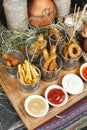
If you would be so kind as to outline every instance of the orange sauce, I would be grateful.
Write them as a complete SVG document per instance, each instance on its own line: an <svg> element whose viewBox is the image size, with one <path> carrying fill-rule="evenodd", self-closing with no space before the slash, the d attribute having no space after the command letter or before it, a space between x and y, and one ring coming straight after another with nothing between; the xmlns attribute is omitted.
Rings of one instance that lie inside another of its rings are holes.
<svg viewBox="0 0 87 130"><path fill-rule="evenodd" d="M85 79L87 79L87 67L84 67L82 70L82 74Z"/></svg>

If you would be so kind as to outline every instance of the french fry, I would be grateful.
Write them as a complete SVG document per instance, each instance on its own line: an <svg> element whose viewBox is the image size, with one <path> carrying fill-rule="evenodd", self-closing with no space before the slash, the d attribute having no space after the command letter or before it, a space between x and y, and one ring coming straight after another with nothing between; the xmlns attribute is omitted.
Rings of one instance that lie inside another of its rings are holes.
<svg viewBox="0 0 87 130"><path fill-rule="evenodd" d="M21 81L24 82L24 78L22 74L23 73L19 73Z"/></svg>
<svg viewBox="0 0 87 130"><path fill-rule="evenodd" d="M25 83L31 83L32 81L32 79L30 79L29 74L27 71L25 78Z"/></svg>
<svg viewBox="0 0 87 130"><path fill-rule="evenodd" d="M32 83L33 83L37 82L38 78L34 79L32 79Z"/></svg>
<svg viewBox="0 0 87 130"><path fill-rule="evenodd" d="M37 78L39 76L38 72L36 70L35 66L33 65L32 64L33 72L36 76Z"/></svg>
<svg viewBox="0 0 87 130"><path fill-rule="evenodd" d="M25 76L25 73L23 69L22 68L21 64L18 65L18 70L20 78L24 83Z"/></svg>
<svg viewBox="0 0 87 130"><path fill-rule="evenodd" d="M27 61L25 61L27 71L29 80L31 81L32 80L32 76L30 70L30 63Z"/></svg>
<svg viewBox="0 0 87 130"><path fill-rule="evenodd" d="M30 64L30 69L32 77L34 80L36 78L36 74L35 74L33 69L33 65Z"/></svg>
<svg viewBox="0 0 87 130"><path fill-rule="evenodd" d="M39 75L37 71L36 70L35 66L30 63L28 62L30 61L25 60L23 64L21 65L20 63L18 66L18 71L20 79L27 84L31 84L36 82L38 79Z"/></svg>
<svg viewBox="0 0 87 130"><path fill-rule="evenodd" d="M24 80L25 78L25 72L22 68L21 71L21 73L23 77Z"/></svg>
<svg viewBox="0 0 87 130"><path fill-rule="evenodd" d="M31 84L33 83L29 80L25 83L27 84Z"/></svg>
<svg viewBox="0 0 87 130"><path fill-rule="evenodd" d="M24 62L22 66L24 68L22 69L26 72L25 73L27 72L25 63Z"/></svg>

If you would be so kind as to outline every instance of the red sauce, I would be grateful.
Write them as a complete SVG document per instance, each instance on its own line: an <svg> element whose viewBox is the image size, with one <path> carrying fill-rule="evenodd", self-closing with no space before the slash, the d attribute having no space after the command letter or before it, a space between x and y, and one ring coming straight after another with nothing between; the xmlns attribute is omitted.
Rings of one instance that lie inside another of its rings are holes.
<svg viewBox="0 0 87 130"><path fill-rule="evenodd" d="M48 100L53 104L58 105L56 104L61 104L65 99L65 94L62 90L57 88L55 88L51 89L48 93Z"/></svg>
<svg viewBox="0 0 87 130"><path fill-rule="evenodd" d="M82 70L82 74L85 79L87 79L87 67L84 67Z"/></svg>

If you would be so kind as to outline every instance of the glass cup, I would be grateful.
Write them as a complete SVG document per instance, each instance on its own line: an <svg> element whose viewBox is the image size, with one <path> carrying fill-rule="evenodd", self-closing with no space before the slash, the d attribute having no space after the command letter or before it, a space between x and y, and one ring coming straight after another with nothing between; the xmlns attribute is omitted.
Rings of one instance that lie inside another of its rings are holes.
<svg viewBox="0 0 87 130"><path fill-rule="evenodd" d="M18 82L20 87L23 92L31 92L36 90L39 86L40 81L41 77L41 73L38 67L35 66L37 71L39 74L39 76L37 82L31 84L27 84L21 81L20 76L19 78L19 73L17 71L17 76Z"/></svg>
<svg viewBox="0 0 87 130"><path fill-rule="evenodd" d="M51 24L53 25L50 25L48 30L49 40L49 45L51 46L52 45L56 45L59 51L61 49L59 48L63 45L65 38L66 40L66 33L62 26L58 25ZM55 29L56 29L56 30L55 31Z"/></svg>
<svg viewBox="0 0 87 130"><path fill-rule="evenodd" d="M74 59L66 58L63 54L63 50L66 44L62 46L60 50L60 55L62 59L63 64L62 68L63 66L63 70L64 69L70 70L76 67L78 63L81 56L81 54L78 58Z"/></svg>
<svg viewBox="0 0 87 130"><path fill-rule="evenodd" d="M40 59L42 55L42 51L37 51L36 48L37 50L36 46L33 51L33 48L31 51L29 48L33 43L34 45L35 40L36 42L38 38L36 37L32 37L28 39L27 40L25 46L26 50L26 54L27 58L30 62L33 62L31 63L39 67L40 61Z"/></svg>
<svg viewBox="0 0 87 130"><path fill-rule="evenodd" d="M5 65L5 60L2 59L2 63L4 67L4 68L9 76L13 78L17 78L17 76L18 66L13 67L9 67ZM17 60L18 58L20 62L18 63L23 63L24 59L24 56L20 51L16 50L8 50L10 51L6 51L6 53L11 55L17 58Z"/></svg>
<svg viewBox="0 0 87 130"><path fill-rule="evenodd" d="M56 67L58 67L57 70L53 71L49 71L45 69L44 68L43 66L44 62L43 55L40 60L40 61L41 72L42 80L47 81L53 81L57 79L59 75L60 71L62 67L62 62L61 58L57 57L56 60L58 66Z"/></svg>

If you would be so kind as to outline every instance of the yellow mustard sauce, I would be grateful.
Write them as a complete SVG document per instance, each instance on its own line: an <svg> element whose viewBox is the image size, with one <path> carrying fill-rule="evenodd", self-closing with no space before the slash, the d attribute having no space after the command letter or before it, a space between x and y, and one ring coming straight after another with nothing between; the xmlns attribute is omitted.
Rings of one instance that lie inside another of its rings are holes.
<svg viewBox="0 0 87 130"><path fill-rule="evenodd" d="M42 99L36 98L33 99L29 102L28 107L29 111L33 114L38 115L44 114L42 113L44 112L46 108L46 104L45 103Z"/></svg>

